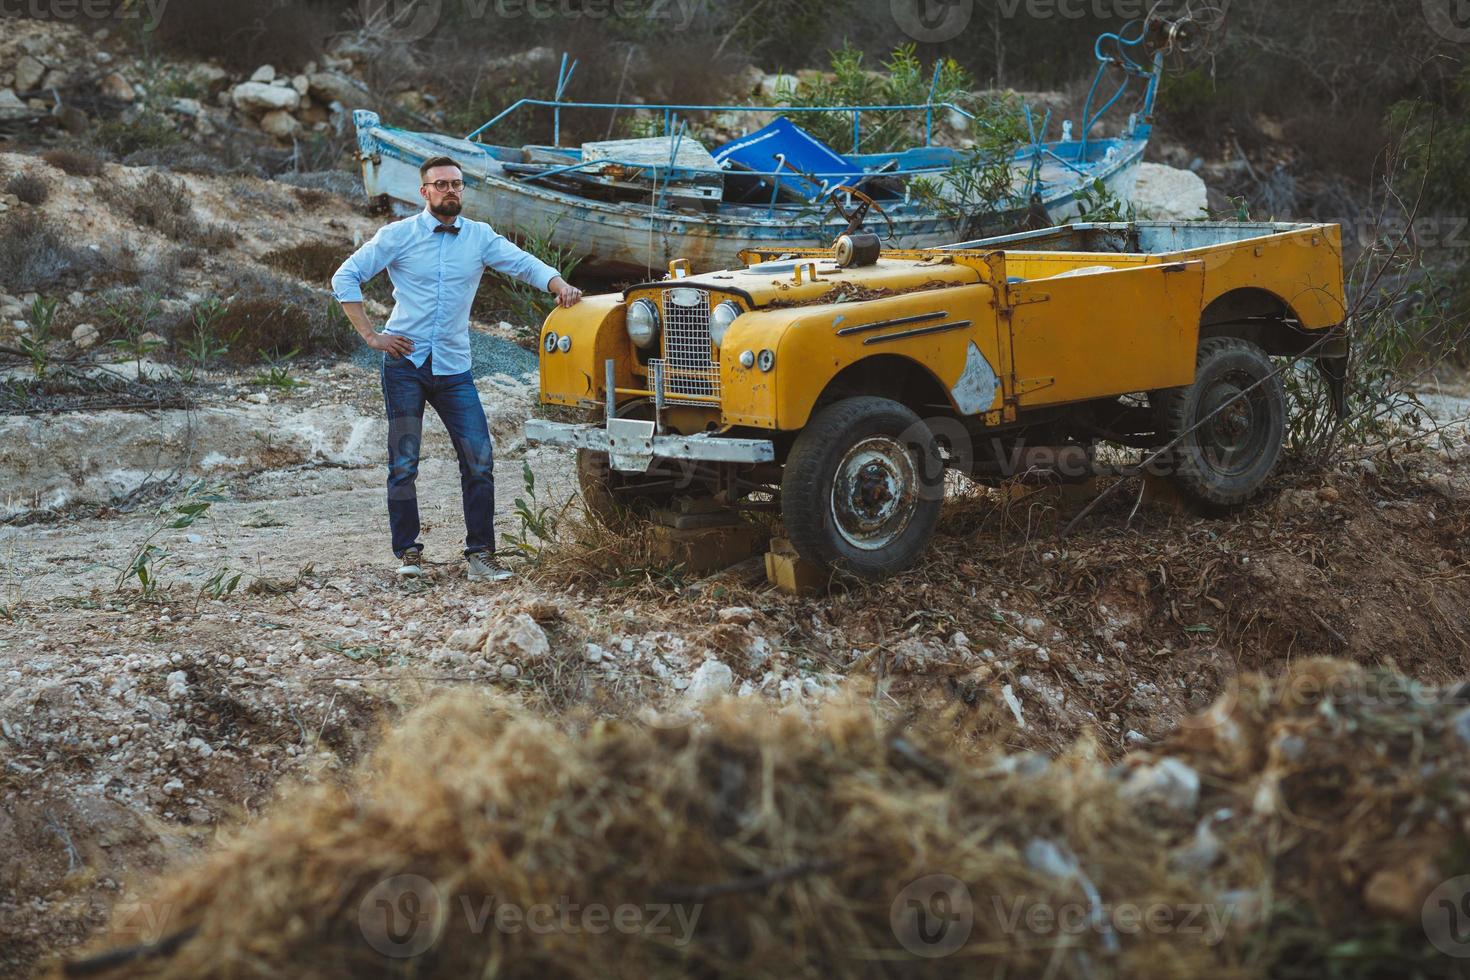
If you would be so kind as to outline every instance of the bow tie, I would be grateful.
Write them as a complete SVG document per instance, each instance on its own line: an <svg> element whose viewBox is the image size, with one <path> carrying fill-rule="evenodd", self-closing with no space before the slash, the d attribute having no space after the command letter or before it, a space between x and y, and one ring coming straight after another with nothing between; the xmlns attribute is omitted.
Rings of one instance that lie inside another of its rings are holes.
<svg viewBox="0 0 1470 980"><path fill-rule="evenodd" d="M459 226L439 224L433 230L434 233L446 233L458 236L460 230Z"/></svg>

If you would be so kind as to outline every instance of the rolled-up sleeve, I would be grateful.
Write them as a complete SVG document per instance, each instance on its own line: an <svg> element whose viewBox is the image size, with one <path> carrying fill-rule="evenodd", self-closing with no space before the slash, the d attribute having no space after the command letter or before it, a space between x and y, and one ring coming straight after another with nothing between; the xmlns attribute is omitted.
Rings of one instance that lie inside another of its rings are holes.
<svg viewBox="0 0 1470 980"><path fill-rule="evenodd" d="M482 257L485 266L518 279L545 292L551 280L559 275L558 271L517 246L508 239L492 230L487 238Z"/></svg>
<svg viewBox="0 0 1470 980"><path fill-rule="evenodd" d="M349 257L338 269L332 278L332 287L334 296L338 302L362 302L362 285L384 270L393 257L388 234L390 226L383 226L372 238Z"/></svg>

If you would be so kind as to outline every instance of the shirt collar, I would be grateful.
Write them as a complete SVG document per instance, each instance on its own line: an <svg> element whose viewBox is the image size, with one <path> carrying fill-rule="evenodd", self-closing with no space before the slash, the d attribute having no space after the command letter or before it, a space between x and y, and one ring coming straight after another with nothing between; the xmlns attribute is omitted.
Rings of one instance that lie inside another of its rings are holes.
<svg viewBox="0 0 1470 980"><path fill-rule="evenodd" d="M433 228L441 224L441 221L426 208L419 213L420 222L425 229L432 233ZM463 214L456 216L450 224L458 228L463 228L462 222Z"/></svg>

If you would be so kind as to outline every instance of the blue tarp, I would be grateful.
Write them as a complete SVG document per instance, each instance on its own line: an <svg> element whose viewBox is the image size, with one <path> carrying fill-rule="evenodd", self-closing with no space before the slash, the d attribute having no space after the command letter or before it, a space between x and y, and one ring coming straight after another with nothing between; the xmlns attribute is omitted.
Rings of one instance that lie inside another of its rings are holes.
<svg viewBox="0 0 1470 980"><path fill-rule="evenodd" d="M749 135L720 147L712 154L715 161L722 164L729 160L755 171L793 173L790 177L781 176L780 181L795 187L807 198L815 200L825 198L831 189L843 184L849 184L865 175L863 168L835 151L784 117L778 117L774 122ZM810 175L810 180L800 174Z"/></svg>

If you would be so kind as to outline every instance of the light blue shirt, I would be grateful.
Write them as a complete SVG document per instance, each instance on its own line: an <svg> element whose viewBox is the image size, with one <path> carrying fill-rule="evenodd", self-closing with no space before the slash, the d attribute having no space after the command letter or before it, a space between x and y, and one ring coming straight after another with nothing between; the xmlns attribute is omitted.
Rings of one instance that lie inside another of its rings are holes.
<svg viewBox="0 0 1470 980"><path fill-rule="evenodd" d="M456 234L433 232L440 221L426 209L415 216L387 224L343 263L332 278L333 293L338 302L361 302L363 284L386 269L392 283L395 306L384 331L412 339L415 348L408 358L419 368L433 354L432 374L451 375L470 370L469 315L484 270L488 267L511 276L544 291L558 272L497 233L489 224L456 216L453 225L461 230Z"/></svg>

